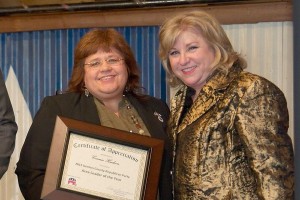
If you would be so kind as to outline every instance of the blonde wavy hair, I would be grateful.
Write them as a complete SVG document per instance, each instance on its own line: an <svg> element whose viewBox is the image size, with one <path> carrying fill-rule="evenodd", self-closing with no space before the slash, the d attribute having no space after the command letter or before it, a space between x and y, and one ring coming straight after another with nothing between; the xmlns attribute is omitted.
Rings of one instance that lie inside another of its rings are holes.
<svg viewBox="0 0 300 200"><path fill-rule="evenodd" d="M173 46L177 37L184 31L188 29L193 29L199 31L208 44L214 51L215 55L215 59L211 67L212 72L213 71L218 68L227 73L229 68L234 64L239 64L241 68L246 68L247 64L244 58L243 58L233 49L232 45L220 23L214 17L203 11L191 11L193 12L183 13L175 16L166 20L161 26L159 32L159 56L162 62L164 68L167 74L168 83L173 87L183 84L181 80L176 77L172 71L169 61L169 51Z"/></svg>

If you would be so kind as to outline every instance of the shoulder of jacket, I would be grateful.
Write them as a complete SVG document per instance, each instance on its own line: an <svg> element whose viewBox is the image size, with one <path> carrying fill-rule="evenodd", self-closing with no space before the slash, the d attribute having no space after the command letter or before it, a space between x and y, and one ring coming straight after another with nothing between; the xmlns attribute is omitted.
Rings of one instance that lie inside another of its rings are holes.
<svg viewBox="0 0 300 200"><path fill-rule="evenodd" d="M260 94L260 93L263 94L267 93L272 94L278 94L282 96L284 96L284 95L281 89L274 83L266 78L263 77L259 75L248 72L243 72L238 80L236 84L240 91L253 93Z"/></svg>
<svg viewBox="0 0 300 200"><path fill-rule="evenodd" d="M141 100L134 97L131 97L135 99L134 101L139 102L140 106L140 109L153 110L164 110L169 109L168 105L167 104L164 100L160 99L159 98L148 95L146 95L145 98L141 99Z"/></svg>
<svg viewBox="0 0 300 200"><path fill-rule="evenodd" d="M257 85L257 84L260 85L267 87L273 87L277 88L277 86L273 82L262 76L248 72L243 71L239 79L240 82L244 82L245 84L252 85L252 84Z"/></svg>
<svg viewBox="0 0 300 200"><path fill-rule="evenodd" d="M57 102L67 102L71 103L74 102L78 102L80 98L82 98L83 95L78 93L63 93L65 94L60 94L56 95L48 96L43 99L44 102L48 102L52 101Z"/></svg>

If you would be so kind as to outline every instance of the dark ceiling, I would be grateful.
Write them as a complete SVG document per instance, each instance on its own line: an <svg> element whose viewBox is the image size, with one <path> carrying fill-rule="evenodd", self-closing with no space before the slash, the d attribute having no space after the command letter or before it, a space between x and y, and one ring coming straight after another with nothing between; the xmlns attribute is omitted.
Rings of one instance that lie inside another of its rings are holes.
<svg viewBox="0 0 300 200"><path fill-rule="evenodd" d="M211 4L224 4L251 3L277 1L284 1L282 0L0 0L0 15L6 15L20 13L46 12L52 12L61 11L65 12L72 11L84 10L117 9L140 8L154 7L171 6L180 6L198 4L210 5Z"/></svg>

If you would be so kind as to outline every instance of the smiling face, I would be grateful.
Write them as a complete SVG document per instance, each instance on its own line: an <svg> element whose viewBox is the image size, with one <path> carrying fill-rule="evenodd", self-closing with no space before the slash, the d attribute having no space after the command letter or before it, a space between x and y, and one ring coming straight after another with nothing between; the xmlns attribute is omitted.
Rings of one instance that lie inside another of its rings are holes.
<svg viewBox="0 0 300 200"><path fill-rule="evenodd" d="M128 77L127 67L123 60L115 64L109 64L104 60L113 59L123 59L122 55L115 48L111 48L109 52L104 51L100 49L94 54L91 55L86 58L84 67L85 73L84 78L85 86L89 91L92 95L99 99L104 101L112 99L121 99L123 94L124 89L126 85ZM102 63L94 66L90 65L90 63Z"/></svg>
<svg viewBox="0 0 300 200"><path fill-rule="evenodd" d="M213 50L204 39L201 34L201 33L193 29L187 29L182 31L178 37L177 37L173 46L169 52L169 60L172 71L183 83L192 88L196 90L196 94L198 94L205 83L212 70L212 64L215 58L215 55Z"/></svg>

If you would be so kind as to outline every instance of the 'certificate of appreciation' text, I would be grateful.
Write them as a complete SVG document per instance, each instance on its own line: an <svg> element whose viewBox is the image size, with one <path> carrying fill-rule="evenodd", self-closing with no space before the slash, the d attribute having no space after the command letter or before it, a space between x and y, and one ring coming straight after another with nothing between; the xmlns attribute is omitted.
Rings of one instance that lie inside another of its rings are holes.
<svg viewBox="0 0 300 200"><path fill-rule="evenodd" d="M145 179L145 170L147 170L148 151L143 149L133 147L106 141L71 133L70 136L66 154L65 164L63 169L61 183L60 187L66 189L89 194L110 199L123 200L137 200L141 198L143 190L143 183Z"/></svg>

